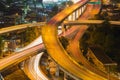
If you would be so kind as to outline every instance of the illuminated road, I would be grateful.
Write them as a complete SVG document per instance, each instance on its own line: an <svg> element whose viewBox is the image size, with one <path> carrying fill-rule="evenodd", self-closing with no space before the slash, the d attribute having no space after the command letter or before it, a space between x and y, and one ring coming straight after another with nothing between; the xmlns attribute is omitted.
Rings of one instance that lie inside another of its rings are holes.
<svg viewBox="0 0 120 80"><path fill-rule="evenodd" d="M13 53L13 54L0 60L0 70L1 70L11 65L12 64L16 63L16 64L34 55L41 50L45 49L44 48L44 45L42 44L38 44L40 45L37 45L28 49L24 50L20 52Z"/></svg>
<svg viewBox="0 0 120 80"><path fill-rule="evenodd" d="M67 55L66 51L62 48L60 43L58 39L57 32L57 27L60 22L70 14L73 10L77 9L77 7L78 7L86 2L88 0L83 0L85 1L81 1L81 3L78 3L74 5L70 9L66 9L60 13L56 16L51 19L49 23L48 21L48 25L46 25L46 26L42 28L42 32L45 45L50 55L60 66L61 67L66 71L70 73L70 74L75 76L79 79L82 78L86 80L106 80L106 79L96 74L95 74L87 69L83 66L82 66L75 62L75 60L74 60L70 57L68 56L70 55ZM14 57L8 57L4 59L3 58L0 62L0 70L1 70L10 65L11 64L21 62L25 58L30 56L35 52L39 51L40 48L41 50L44 46L41 44L39 45L38 45L29 49L25 50L22 51L17 53ZM52 46L51 44L52 42ZM10 61L11 60L13 61ZM5 62L6 61L8 62Z"/></svg>
<svg viewBox="0 0 120 80"><path fill-rule="evenodd" d="M107 79L108 77L108 73L104 71L104 72L100 70L88 62L84 56L83 55L81 51L80 52L79 40L82 36L86 30L87 28L88 30L88 26L84 25L82 26L80 26L80 30L74 38L74 39L69 42L72 44L69 45L68 50L70 54L77 62L82 64L88 69L95 73L104 77ZM84 13L83 14L82 16L85 16L83 18L85 19L86 17L86 19L90 18L94 16L94 14L97 14L100 8L99 7L99 6L95 5L97 6L96 8L94 4L94 6L94 7L92 9L92 10L88 10ZM110 76L110 79L108 80L118 80L116 77ZM93 5L90 5L90 6L86 8L89 9L90 7L91 6L93 6ZM82 18L81 16L80 21L84 20ZM93 11L95 12L93 13L92 11ZM86 16L87 14L87 18ZM96 10L98 11L95 11Z"/></svg>
<svg viewBox="0 0 120 80"><path fill-rule="evenodd" d="M0 30L0 34L6 33L18 30L24 29L28 27L29 27L42 26L46 24L45 22L41 22L37 23L32 23L19 25L7 27L8 28L1 28Z"/></svg>
<svg viewBox="0 0 120 80"><path fill-rule="evenodd" d="M64 25L86 25L89 24L87 25L92 24L101 24L106 20L78 20L74 21L68 21L64 22ZM120 25L120 21L108 21L110 24L115 25ZM114 26L113 25L113 27L114 27Z"/></svg>
<svg viewBox="0 0 120 80"><path fill-rule="evenodd" d="M77 63L70 57L69 56L65 50L64 50L59 41L56 34L57 34L57 30L56 32L57 28L56 27L62 19L62 18L66 16L64 13L68 13L67 12L70 11L68 8L66 12L65 11L62 12L57 15L50 20L51 21L47 23L49 24L47 25L43 27L42 26L42 31L43 41L48 51L48 52L50 55L56 62L57 63L65 70L69 72L71 74L75 76L79 79L80 78L87 80L92 80L94 79L97 80L95 79L100 80L105 80L107 79L103 77L96 74L95 74L87 69L83 66L82 66ZM91 7L93 7L92 5ZM71 9L72 11L72 8Z"/></svg>
<svg viewBox="0 0 120 80"><path fill-rule="evenodd" d="M42 44L42 41L41 36L40 36L27 46L19 50L18 50L11 55L0 60L0 70L1 70L11 65L12 64L16 63L16 64L30 57L31 56L35 55L37 53L34 53L44 49L44 44ZM39 23L25 24L20 25L16 26L12 26L7 28L4 28L0 29L0 34L1 34L14 31L26 28L29 26L31 27L38 26L42 26L46 23L45 22L41 22Z"/></svg>
<svg viewBox="0 0 120 80"><path fill-rule="evenodd" d="M16 52L14 54L3 59L1 59L0 63L3 65L0 65L1 70L12 64L21 62L22 61L25 59L29 58L33 55L35 55L35 53L31 53L35 50L36 50L35 52L39 51L40 48L42 50L44 47L42 43L41 45L42 41L41 36L40 36L31 43L23 48L22 48L18 50L16 50ZM76 28L72 29L72 27L68 33L67 31L65 35L70 35L75 29ZM20 29L22 27L16 26L15 27L18 27L15 29L19 29L18 28ZM31 76L36 76L36 73L36 72L31 72L35 74L35 75L30 76L33 77ZM12 29L8 31L14 31L12 30L14 27L14 26L11 28ZM59 35L61 32L61 30L59 30ZM8 28L4 29L6 30L10 29ZM35 60L35 58L31 60L34 62L33 60ZM31 68L33 65L30 65ZM26 61L29 63L31 62ZM4 33L3 31L2 33ZM60 36L62 36L61 34ZM32 50L33 48L34 50ZM34 71L33 69L32 71ZM2 64L3 63L5 64Z"/></svg>
<svg viewBox="0 0 120 80"><path fill-rule="evenodd" d="M34 56L28 60L24 62L26 63L23 64L25 64L23 68L23 69L25 73L25 75L26 73L28 77L32 80L49 80L49 79L41 70L39 64L39 62L43 54L43 52L39 53L38 55Z"/></svg>

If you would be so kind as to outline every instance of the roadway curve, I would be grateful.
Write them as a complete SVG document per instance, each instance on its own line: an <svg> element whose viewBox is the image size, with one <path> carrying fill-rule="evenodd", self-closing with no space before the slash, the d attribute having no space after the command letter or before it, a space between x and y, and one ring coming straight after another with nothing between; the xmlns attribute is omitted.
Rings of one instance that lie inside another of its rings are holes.
<svg viewBox="0 0 120 80"><path fill-rule="evenodd" d="M41 50L41 52L44 48L44 44L40 44L38 45L37 45L28 49L18 52L16 52L11 55L0 60L0 71L8 67L8 66L12 66L11 65L16 63L16 64L21 62L26 59L34 55Z"/></svg>
<svg viewBox="0 0 120 80"><path fill-rule="evenodd" d="M60 65L60 67L61 67L66 71L75 76L78 79L82 79L80 78L87 80L106 80L106 78L102 76L100 76L85 68L85 67L80 65L71 58L64 49L60 43L58 39L57 32L57 27L60 23L61 22L70 14L70 10L72 12L73 9L74 11L76 7L81 6L79 5L80 3L83 4L88 1L86 0L84 0L80 2L67 9L66 9L60 13L58 14L49 21L46 26L42 27L42 33L43 41L48 52L50 56L54 59L56 63Z"/></svg>
<svg viewBox="0 0 120 80"><path fill-rule="evenodd" d="M15 52L11 55L0 60L0 71L1 71L10 66L11 66L11 65L16 63L16 64L21 62L22 61L23 61L31 56L35 55L37 53L34 53L44 49L44 44L42 44L42 41L41 36L40 36L27 46ZM14 26L9 27L0 29L0 34L2 34L14 31L24 29L28 27L29 25L29 27L33 27L43 25L46 23L44 22L39 22L39 23L25 24Z"/></svg>
<svg viewBox="0 0 120 80"><path fill-rule="evenodd" d="M88 62L86 58L85 58L80 50L79 41L79 40L87 29L88 29L88 26L86 25L80 25L82 26L78 26L78 29L79 31L74 38L75 39L71 39L70 42L70 43L67 50L73 58L75 60L79 63L82 63L85 67L93 72L106 78L108 78L108 76L107 72L104 71L104 72L100 70ZM92 9L91 8L90 6L92 6L94 5L88 5L89 7L87 7L87 11L81 16L80 20L86 19L90 18L94 16L94 14L97 14L98 13L100 8L99 7L97 4L95 5L94 6ZM110 76L110 79L108 80L118 80L116 77Z"/></svg>
<svg viewBox="0 0 120 80"><path fill-rule="evenodd" d="M7 58L3 59L0 61L0 70L4 69L6 67L14 63L18 63L24 60L26 57L33 55L33 53L30 52L37 52L38 50L43 48L43 45L42 44L36 45L36 46L29 49L17 53L17 54L13 54L12 56L7 57ZM87 77L86 79L88 79ZM75 8L75 7L73 9ZM61 20L60 21L61 22ZM81 3L82 4L82 3ZM66 13L67 13L67 12ZM67 16L66 16L67 17ZM59 20L58 20L59 21ZM13 56L14 55L14 56Z"/></svg>
<svg viewBox="0 0 120 80"><path fill-rule="evenodd" d="M44 52L39 53L38 55L34 56L28 60L27 59L24 63L24 68L23 69L24 71L31 80L49 80L49 78L44 74L40 68L39 63L40 60Z"/></svg>
<svg viewBox="0 0 120 80"><path fill-rule="evenodd" d="M34 55L36 55L35 51L36 52L40 50L44 49L44 44L42 44L42 40L40 35L37 39L36 39L31 43L23 48L22 48L18 50L16 50L16 52L11 55L7 57L5 57L5 58L0 60L0 71L4 70L5 68L10 66L15 63L16 63L16 64L29 58ZM7 31L10 32L26 28L29 26L32 26L29 24L21 24L23 25L14 26L1 29L0 30L0 31L4 31L2 32L0 33L2 34L7 33ZM67 30L65 35L64 34L60 34L61 32L62 31L58 30L61 37L63 35L66 36L72 34L72 32L74 32L77 28L72 29L71 27L69 32L67 32ZM42 24L40 23L36 23L32 25L34 26L43 25L43 22ZM30 76L33 78L35 75L31 74L34 73L36 72L31 72L32 73L30 74L34 76ZM33 59L29 61L35 62L33 60ZM29 71L27 70L26 70L27 72ZM28 60L27 62L29 63ZM28 69L30 68L25 68ZM34 71L33 69L32 71Z"/></svg>

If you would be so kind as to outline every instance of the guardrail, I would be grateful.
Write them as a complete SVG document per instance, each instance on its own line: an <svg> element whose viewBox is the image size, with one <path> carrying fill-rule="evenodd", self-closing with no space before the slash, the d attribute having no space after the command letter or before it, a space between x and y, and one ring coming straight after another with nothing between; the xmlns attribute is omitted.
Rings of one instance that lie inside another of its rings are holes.
<svg viewBox="0 0 120 80"><path fill-rule="evenodd" d="M26 58L30 58L28 57L34 53L31 52L36 52L42 49L40 48L43 48L43 44L39 43L41 44L39 44L35 46L19 52L16 52L12 55L3 59L1 59L0 64L0 70L2 70L11 65L11 64L18 63L26 59ZM0 34L6 33L18 30L28 28L26 27L40 26L41 25L41 21L40 23L32 23L28 24L16 25L11 27L5 28L0 29ZM68 15L68 12L71 16L75 14L79 14L77 13L72 14L73 11L77 11L79 7L80 8L82 8L78 10L81 10L83 13L84 10L82 9L85 9L84 6L86 3L87 2L89 1L87 0L85 0L82 2L77 3L77 6L75 5L71 7L71 9L68 9L70 10L65 12L63 11L62 10L63 15L67 13ZM59 19L55 19L60 21L64 19L66 19L64 18L69 16L67 15L63 16L62 15ZM46 22L42 22L43 26L45 23ZM14 61L11 60L11 58L14 58ZM72 19L76 18L74 17L72 18L70 19ZM26 53L23 55L21 54ZM67 9L68 8L64 9L67 10ZM49 21L52 22L52 21L53 20ZM54 16L53 19L55 18ZM72 8L73 10L71 10ZM59 17L59 14L58 15Z"/></svg>
<svg viewBox="0 0 120 80"><path fill-rule="evenodd" d="M37 22L39 23L34 23L24 24L12 26L4 28L1 28L0 30L0 34L2 34L10 32L19 30L24 29L28 27L29 27L42 26L46 24L46 22Z"/></svg>
<svg viewBox="0 0 120 80"><path fill-rule="evenodd" d="M69 8L67 8L52 18L47 24L47 25L42 28L42 35L43 41L47 50L49 54L55 61L63 70L65 72L66 72L75 79L80 80L81 78L87 80L107 80L107 75L106 73L101 75L94 73L91 71L87 69L83 66L80 65L71 58L63 48L59 40L58 41L57 32L57 26L61 25L61 22L62 24L65 20L72 21L77 20L80 16L81 15L79 11L84 12L85 9L88 1L86 0L82 1L84 2L81 1L81 5L80 2L74 5ZM101 5L100 1L98 5L97 3L97 6L101 6ZM109 79L112 80L113 80L113 78Z"/></svg>
<svg viewBox="0 0 120 80"><path fill-rule="evenodd" d="M101 24L105 22L105 20L78 20L74 21L65 21L63 24L63 26L70 25L88 25L97 24ZM112 25L120 25L120 21L107 21Z"/></svg>
<svg viewBox="0 0 120 80"><path fill-rule="evenodd" d="M68 20L73 21L77 19L82 15L78 13L80 12L78 11L82 11L84 14L84 11L86 8L88 0L83 0L85 1L78 2L78 3L74 5L69 8L67 8L60 13L53 17L47 24L47 25L42 28L42 33L43 41L48 52L50 56L54 59L57 64L59 64L60 68L61 66L62 68L65 72L69 73L70 76L73 76L74 79L81 79L81 78L86 80L90 79L89 80L97 79L98 80L105 80L105 78L93 73L84 67L80 65L76 62L70 57L69 56L66 51L65 51L61 45L61 44L58 39L57 34L57 26L58 26L63 22L66 20ZM72 68L74 65L74 69ZM67 62L67 63L65 62L66 60ZM62 59L64 60L61 60Z"/></svg>
<svg viewBox="0 0 120 80"><path fill-rule="evenodd" d="M46 48L47 47L49 54L53 51L53 53L51 56L52 56L53 59L56 55L55 53L63 55L67 55L63 48L62 49L61 45L58 40L57 37L57 26L61 24L63 21L67 19L68 20L74 20L79 18L79 17L85 9L87 4L88 0L84 0L80 2L78 2L78 3L74 5L69 8L66 8L65 10L58 14L49 21L46 26L42 29L43 39L45 43ZM91 73L92 75L96 75L92 73L88 70L87 70L83 67L78 65L75 61L70 58L67 60L70 60L66 63L64 68L62 65L63 61L59 61L55 60L58 64L61 64L60 66L63 68L61 69L63 69L69 73L74 76L74 78L78 79L83 78L86 80L90 79L91 80L95 79L94 77L96 76L86 75L88 74L84 75L82 75L86 73ZM20 57L15 57L15 60L13 61L9 61L7 59L8 62L5 63L4 62L6 61L5 59L1 61L0 62L1 66L0 64L0 71L1 70L10 65L16 63L20 63L18 62L22 61L31 55L32 55L32 52L35 52L42 48L43 48L43 44L42 47L40 43L39 45L36 46L20 52L15 55ZM55 42L55 47L57 47L59 43L60 47L58 48L61 49L61 52L58 52L58 51L54 49L55 50L54 52L53 50L53 46L52 48L47 45L50 45L51 43L51 41L50 43L46 41L48 40L52 41L51 40L52 39L54 38L57 39L57 41L53 42L52 42L54 44ZM76 66L73 68L67 64L68 63L72 63L72 64ZM61 59L63 59L63 57L59 55L56 56ZM100 77L96 80L103 80L105 79ZM81 69L86 71L86 72L84 72L79 69L80 67ZM72 73L73 70L73 72L76 71L76 73ZM79 71L75 70L78 69L81 71ZM51 34L55 36L50 36ZM21 54L24 54L22 57ZM49 28L52 27L52 29ZM3 65L2 63L4 63L4 64ZM54 31L55 29L55 33ZM56 44L57 42L57 46ZM82 12L79 12L80 11ZM66 54L63 54L64 53Z"/></svg>

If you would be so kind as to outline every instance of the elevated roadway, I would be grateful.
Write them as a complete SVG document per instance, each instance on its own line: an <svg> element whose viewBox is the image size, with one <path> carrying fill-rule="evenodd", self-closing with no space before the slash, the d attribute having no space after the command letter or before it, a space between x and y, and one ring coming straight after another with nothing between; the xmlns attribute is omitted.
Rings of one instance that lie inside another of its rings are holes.
<svg viewBox="0 0 120 80"><path fill-rule="evenodd" d="M79 63L83 65L85 67L91 71L104 77L107 79L108 77L108 73L99 69L95 66L93 64L89 64L91 63L87 61L87 60L83 55L80 49L79 42L79 41L84 33L88 28L88 26L87 25L83 25L81 24L80 26L80 24L76 26L74 25L72 26L77 27L78 27L78 31L79 30L77 34L76 33L76 37L75 35L74 38L70 40L70 45L69 43L68 49L67 49L71 57L75 58L73 59L75 60ZM84 19L85 19L85 15L86 17L86 19L90 18L94 16L95 13L96 15L98 12L97 10L96 13L94 12L93 16L92 13L91 15L92 11L93 9L95 12L96 9L95 9L97 6L97 4L95 8L95 5L92 9L92 10L86 10L88 11L84 13L83 14L80 19L80 21L83 21L83 22L86 21L84 22L89 21L89 20L82 20L82 16L84 16ZM119 80L115 77L111 76L110 80ZM87 9L91 8L89 7L87 7ZM101 9L98 7L97 9ZM94 5L89 5L92 6ZM86 14L88 15L87 17ZM91 20L90 22L92 23ZM100 22L101 24L101 21Z"/></svg>
<svg viewBox="0 0 120 80"><path fill-rule="evenodd" d="M68 8L65 12L65 10L54 17L47 23L47 25L42 28L42 33L43 41L45 45L46 49L47 47L48 52L53 59L54 59L56 63L60 65L60 67L61 67L66 71L73 75L78 79L83 78L81 79L90 80L107 80L108 76L107 78L107 74L104 75L104 74L95 73L86 68L85 67L85 66L80 65L73 60L67 53L63 48L60 43L56 34L57 34L57 27L60 23L60 22L64 20L64 17L65 19L67 15L69 15L69 13L67 14L64 14L68 12L66 11L71 11ZM89 10L91 10L94 8L95 9L97 9L97 10L94 10L97 11L98 9L99 12L99 9L96 8L99 8L100 7L100 3L99 5L87 6L88 8L89 6ZM86 19L85 17L89 16L88 15L86 16L85 14L82 19ZM83 13L88 14L90 13L87 13L88 10L87 10ZM86 28L88 27L83 27L84 30L88 29ZM114 78L110 78L110 80L116 79ZM72 11L72 8L70 8L71 9Z"/></svg>
<svg viewBox="0 0 120 80"><path fill-rule="evenodd" d="M42 26L46 24L46 22L40 22L36 23L32 23L19 25L12 26L5 28L1 28L0 30L0 34L6 33L19 30L24 29L28 27L29 27Z"/></svg>
<svg viewBox="0 0 120 80"><path fill-rule="evenodd" d="M101 24L106 20L78 20L74 21L66 21L62 24L66 26L69 25L88 25L97 24ZM120 25L120 21L107 21L112 25Z"/></svg>
<svg viewBox="0 0 120 80"><path fill-rule="evenodd" d="M44 49L44 45L42 44L38 44L40 45L37 45L28 49L18 52L16 52L11 55L0 60L0 71L1 71L10 66L13 64L16 64L22 62L24 60L29 58L37 53L37 52L45 50Z"/></svg>
<svg viewBox="0 0 120 80"><path fill-rule="evenodd" d="M12 54L12 55L0 60L0 71L4 70L5 68L10 66L15 63L17 64L18 63L24 60L28 59L32 56L36 54L35 52L39 52L39 51L44 49L44 45L40 43L42 43L41 35L40 37L39 37L27 46L19 50L18 50ZM25 24L13 26L5 28L0 29L1 34L2 34L14 31L24 29L28 27L34 27L39 25L40 26L46 24L44 22L40 23L42 22L38 23L35 23L31 25L32 24ZM73 31L72 29L71 32Z"/></svg>
<svg viewBox="0 0 120 80"><path fill-rule="evenodd" d="M75 4L71 7L66 10L65 10L58 14L50 20L47 24L47 25L42 28L42 33L43 41L45 45L46 49L47 47L48 52L53 59L54 59L56 63L60 65L60 67L61 67L66 71L73 75L78 79L82 79L80 78L87 80L94 80L92 79L99 80L107 80L107 78L103 76L98 75L87 69L83 66L82 66L75 62L76 61L72 59L63 48L60 43L56 34L57 34L57 27L60 23L62 21L69 15L70 11L72 12L72 9L74 5L74 10L75 10L75 7L79 5ZM88 2L84 0L85 1L80 1L83 2ZM91 9L93 7L92 5ZM67 13L69 14L64 14Z"/></svg>
<svg viewBox="0 0 120 80"><path fill-rule="evenodd" d="M36 39L31 43L25 47L19 50L18 50L11 55L0 60L0 71L4 70L5 68L11 66L11 65L16 63L16 64L31 57L32 56L37 54L35 52L43 51L44 49L44 44L42 44L42 40L40 35L37 39ZM45 22L40 22L40 23L26 24L18 25L5 28L0 29L0 34L2 34L14 31L27 28L29 26L30 27L41 26L45 24Z"/></svg>
<svg viewBox="0 0 120 80"><path fill-rule="evenodd" d="M25 73L25 75L26 73L28 77L32 80L49 80L49 79L41 70L39 64L39 62L44 52L39 53L38 55L34 56L30 59L25 61L24 64L23 69Z"/></svg>
<svg viewBox="0 0 120 80"><path fill-rule="evenodd" d="M58 64L62 64L59 66L62 66L63 69L68 72L72 75L76 76L77 80L78 79L82 78L86 80L93 80L93 79L97 80L95 79L99 80L103 80L106 78L100 77L100 76L93 73L87 69L82 66L81 66L78 64L71 58L69 56L63 48L58 46L59 42L57 38L57 41L53 42L55 41L52 41L52 39L56 39L57 37L57 32L55 32L57 28L58 25L67 17L68 17L68 14L70 14L75 10L79 8L80 8L81 5L85 5L87 2L87 0L83 0L85 1L78 2L77 5L73 5L73 7L72 7L66 11L68 9L65 10L61 13L54 17L49 21L47 26L44 26L46 27L42 29L44 35L45 34L46 34L45 38L43 34L43 38L45 42L45 39L48 40L49 40L53 43L52 45L54 44L55 47L56 45L56 48L51 47L53 46L50 46L48 49L47 45L50 45L48 41L48 43L45 43L45 45L47 48L49 52L49 53ZM35 47L32 47L28 49L24 50L20 52L17 52L19 53L15 55L18 55L13 57L11 55L11 59L10 57L8 57L2 60L0 62L0 70L1 70L10 65L14 63L17 63L23 60L25 60L23 59L32 55L32 52L36 52L43 47L45 46L41 44L38 44L40 45L36 45ZM62 60L60 59L65 59L67 61L69 62L65 62ZM50 34L50 36L47 36L47 34ZM55 36L56 37L51 36L51 34ZM14 61L11 61L9 62L10 59ZM53 49L55 51L50 51ZM74 67L73 69L71 66L71 65ZM58 51L55 49L57 48L58 50ZM59 49L60 50L62 51L59 52ZM5 62L5 64L1 64L3 63ZM21 57L18 57L16 56L20 56ZM52 27L52 29L49 28ZM53 54L50 53L53 52ZM9 61L7 62L4 61ZM7 58L8 58L9 58L8 60ZM21 55L20 54L21 52ZM62 55L59 55L60 54ZM57 57L59 58L56 58ZM12 59L13 58L15 59ZM91 75L88 75L89 74Z"/></svg>

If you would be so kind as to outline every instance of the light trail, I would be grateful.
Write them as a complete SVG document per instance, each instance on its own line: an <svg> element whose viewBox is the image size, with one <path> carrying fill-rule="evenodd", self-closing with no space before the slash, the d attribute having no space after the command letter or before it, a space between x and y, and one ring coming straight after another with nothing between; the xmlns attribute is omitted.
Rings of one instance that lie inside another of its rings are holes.
<svg viewBox="0 0 120 80"><path fill-rule="evenodd" d="M44 74L41 70L39 66L39 62L44 52L39 53L38 56L37 54L35 59L34 62L34 69L38 76L42 78L42 80L50 80L46 77L47 76L42 74Z"/></svg>

